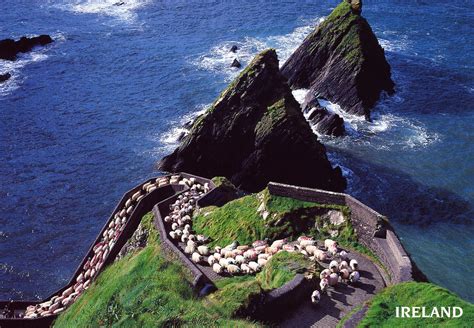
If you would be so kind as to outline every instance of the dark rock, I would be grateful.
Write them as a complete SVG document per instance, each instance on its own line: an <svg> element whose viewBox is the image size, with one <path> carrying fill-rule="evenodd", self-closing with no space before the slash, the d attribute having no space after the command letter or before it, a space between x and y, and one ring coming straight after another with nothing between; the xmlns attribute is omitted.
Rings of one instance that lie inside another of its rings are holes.
<svg viewBox="0 0 474 328"><path fill-rule="evenodd" d="M22 37L17 41L10 39L5 39L0 41L0 59L10 60L12 61L16 59L16 55L20 52L24 53L31 51L33 47L41 45L42 46L54 42L49 35L41 35L39 36L30 38L26 37Z"/></svg>
<svg viewBox="0 0 474 328"><path fill-rule="evenodd" d="M236 53L238 49L239 48L235 45L232 45L231 50L230 48L230 52Z"/></svg>
<svg viewBox="0 0 474 328"><path fill-rule="evenodd" d="M334 113L331 113L320 105L317 98L312 95L308 93L303 104L302 103L303 112L306 114L311 111L311 114L306 118L310 123L319 133L338 137L344 135L345 131L344 120L338 115Z"/></svg>
<svg viewBox="0 0 474 328"><path fill-rule="evenodd" d="M233 63L232 61L231 67L233 67L240 68L241 66L241 64L237 58L234 58Z"/></svg>
<svg viewBox="0 0 474 328"><path fill-rule="evenodd" d="M322 134L334 136L338 137L345 134L344 120L338 115L334 113L331 113L326 109L320 106L318 106L311 110L313 110L308 118L308 120L312 126L314 126L317 131Z"/></svg>
<svg viewBox="0 0 474 328"><path fill-rule="evenodd" d="M228 87L201 118L195 122L190 132L175 151L161 160L158 166L160 170L176 172L183 171L210 178L217 176L226 176L237 188L247 191L258 191L264 188L269 181L340 191L346 188L346 182L339 167L333 169L328 159L325 147L319 142L302 114L299 104L294 98L284 76L280 73L277 56L275 50L266 50L255 57L251 63Z"/></svg>
<svg viewBox="0 0 474 328"><path fill-rule="evenodd" d="M125 4L125 2L121 1L114 3L114 6L121 6Z"/></svg>
<svg viewBox="0 0 474 328"><path fill-rule="evenodd" d="M302 44L290 57L282 67L282 73L287 77L292 88L309 88L311 93L329 100L340 105L343 110L349 113L366 116L370 120L370 110L378 100L383 90L390 94L394 92L394 84L391 78L390 66L386 61L384 52L366 19L354 12L362 8L361 1L352 0L350 4L345 0L306 38Z"/></svg>
<svg viewBox="0 0 474 328"><path fill-rule="evenodd" d="M181 132L177 139L178 141L182 141L185 137L187 133L185 132Z"/></svg>
<svg viewBox="0 0 474 328"><path fill-rule="evenodd" d="M11 74L7 72L8 73L2 74L0 74L0 83L1 83L7 80L11 77Z"/></svg>

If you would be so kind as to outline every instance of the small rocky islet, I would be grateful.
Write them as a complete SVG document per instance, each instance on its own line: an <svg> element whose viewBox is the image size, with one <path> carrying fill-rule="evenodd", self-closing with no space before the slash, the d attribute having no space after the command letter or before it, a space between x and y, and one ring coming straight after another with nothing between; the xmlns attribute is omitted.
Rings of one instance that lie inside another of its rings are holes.
<svg viewBox="0 0 474 328"><path fill-rule="evenodd" d="M391 68L385 57L384 49L380 45L368 22L362 15L362 2L358 0L348 0L339 4L334 10L303 42L284 64L281 69L292 89L309 89L303 107L315 108L317 114L309 120L321 133L340 136L344 131L342 118L323 109L317 102L317 98L323 98L339 105L344 112L351 114L363 116L369 120L371 111L383 92L390 94L394 93L394 83L391 78Z"/></svg>
<svg viewBox="0 0 474 328"><path fill-rule="evenodd" d="M6 39L0 40L0 59L11 61L16 61L18 53L25 53L31 51L34 47L39 46L44 46L54 41L49 35L40 35L35 37L22 37L16 41L12 39ZM10 72L0 73L0 83L1 83L9 79L11 76Z"/></svg>

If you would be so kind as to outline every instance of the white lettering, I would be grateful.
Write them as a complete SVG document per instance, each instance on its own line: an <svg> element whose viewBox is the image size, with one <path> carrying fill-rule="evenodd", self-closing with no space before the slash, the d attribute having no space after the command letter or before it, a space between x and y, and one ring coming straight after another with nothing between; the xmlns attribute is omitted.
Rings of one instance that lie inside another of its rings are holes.
<svg viewBox="0 0 474 328"><path fill-rule="evenodd" d="M419 318L420 316L419 311L420 313L420 307L412 307L412 317L415 318Z"/></svg>
<svg viewBox="0 0 474 328"><path fill-rule="evenodd" d="M402 307L401 310L402 310L402 314L401 316L402 318L407 317L407 318L410 317L409 311L410 313L410 308L408 307Z"/></svg>
<svg viewBox="0 0 474 328"><path fill-rule="evenodd" d="M458 318L462 316L463 314L463 309L460 307L454 307L452 308L453 312L453 318Z"/></svg>
<svg viewBox="0 0 474 328"><path fill-rule="evenodd" d="M437 307L433 307L431 314L431 317L435 317L439 318L440 317L439 314L438 309Z"/></svg>

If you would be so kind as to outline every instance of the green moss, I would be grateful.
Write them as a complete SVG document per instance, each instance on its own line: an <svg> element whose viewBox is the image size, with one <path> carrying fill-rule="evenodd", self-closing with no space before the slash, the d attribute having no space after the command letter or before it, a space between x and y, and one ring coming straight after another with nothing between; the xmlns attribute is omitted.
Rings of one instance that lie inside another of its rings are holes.
<svg viewBox="0 0 474 328"><path fill-rule="evenodd" d="M471 327L474 320L474 305L461 299L456 295L441 287L428 283L407 282L395 285L387 288L376 295L370 302L369 308L364 318L360 323L358 327L461 327ZM401 306L418 307L426 307L429 313L433 307L450 307L457 306L463 308L463 316L459 318L396 318L396 308Z"/></svg>
<svg viewBox="0 0 474 328"><path fill-rule="evenodd" d="M131 254L109 266L80 298L53 323L57 327L151 327L194 326L205 327L228 326L248 327L256 325L247 321L234 319L228 316L222 311L219 303L210 305L203 300L196 297L190 285L187 281L183 267L175 262L170 262L162 256L157 233L152 223L152 216L148 215L143 218L143 225L149 228L149 237L147 246L141 251Z"/></svg>
<svg viewBox="0 0 474 328"><path fill-rule="evenodd" d="M256 240L267 238L272 240L284 237L297 237L310 231L319 215L329 209L342 210L344 214L348 212L346 207L335 205L327 205L301 201L296 199L271 195L267 188L258 194L249 195L232 201L221 207L204 208L194 219L193 226L197 232L213 238L211 246L219 245L224 246L236 240L243 244L249 244ZM264 208L268 213L265 219L258 210L263 202Z"/></svg>
<svg viewBox="0 0 474 328"><path fill-rule="evenodd" d="M217 188L221 187L222 188L234 190L236 190L236 187L232 184L231 180L230 182L226 177L224 177L218 176L220 177L215 177L211 180Z"/></svg>
<svg viewBox="0 0 474 328"><path fill-rule="evenodd" d="M278 122L282 120L286 117L286 108L285 99L281 99L276 102L268 108L261 119L255 127L255 131L257 138L266 135L271 129L275 127Z"/></svg>
<svg viewBox="0 0 474 328"><path fill-rule="evenodd" d="M214 293L208 296L207 300L213 307L217 309L222 316L227 317L236 317L245 316L257 306L262 296L262 290L259 284L253 276L243 276L225 279L222 279L218 285L218 290Z"/></svg>
<svg viewBox="0 0 474 328"><path fill-rule="evenodd" d="M281 252L276 254L269 260L260 273L257 274L257 280L263 289L269 291L281 287L293 279L297 273L305 273L313 264L300 253Z"/></svg>

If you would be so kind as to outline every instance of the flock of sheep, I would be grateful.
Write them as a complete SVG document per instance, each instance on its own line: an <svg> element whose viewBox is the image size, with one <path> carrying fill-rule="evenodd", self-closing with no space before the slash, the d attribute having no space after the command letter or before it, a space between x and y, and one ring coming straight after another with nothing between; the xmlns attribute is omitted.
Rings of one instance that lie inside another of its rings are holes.
<svg viewBox="0 0 474 328"><path fill-rule="evenodd" d="M215 273L233 275L258 273L275 254L283 251L290 252L299 252L313 261L325 262L330 260L329 269L324 269L320 275L320 284L321 292L326 292L329 286L334 286L341 282L356 283L360 278L356 259L349 260L347 252L343 250L339 251L337 242L330 239L325 240L325 244L322 250L317 244L317 241L310 237L304 236L299 237L296 242L290 242L286 239L277 240L270 243L266 240L258 240L249 245L241 245L236 241L224 247L217 246L211 249L207 245L211 239L203 235L197 234L192 230L192 218L197 199L202 196L201 186L191 179L188 183L192 186L189 191L179 196L175 202L170 205L170 213L164 219L170 228L169 236L176 241L182 243L185 253L189 255L192 261L197 264L210 266ZM312 303L317 304L321 297L321 293L316 289L311 296ZM209 188L205 184L204 189Z"/></svg>
<svg viewBox="0 0 474 328"><path fill-rule="evenodd" d="M158 188L171 184L187 184L179 175L174 175L170 177L162 177L150 182L146 183L127 200L122 208L118 210L104 231L99 242L94 245L93 250L93 254L82 267L82 271L76 277L75 282L61 293L40 304L28 306L24 314L24 318L33 318L44 317L57 314L63 311L75 301L84 291L88 289L91 283L103 266L107 258L123 230L130 216L138 202L150 193Z"/></svg>

